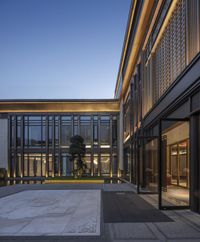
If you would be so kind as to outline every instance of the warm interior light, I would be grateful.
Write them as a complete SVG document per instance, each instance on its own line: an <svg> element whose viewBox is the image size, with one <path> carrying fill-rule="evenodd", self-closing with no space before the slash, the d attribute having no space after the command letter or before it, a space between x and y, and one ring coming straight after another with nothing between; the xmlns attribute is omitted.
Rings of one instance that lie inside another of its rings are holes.
<svg viewBox="0 0 200 242"><path fill-rule="evenodd" d="M101 145L101 148L110 148L110 145Z"/></svg>
<svg viewBox="0 0 200 242"><path fill-rule="evenodd" d="M98 162L97 158L94 158L93 162L96 166L98 163Z"/></svg>

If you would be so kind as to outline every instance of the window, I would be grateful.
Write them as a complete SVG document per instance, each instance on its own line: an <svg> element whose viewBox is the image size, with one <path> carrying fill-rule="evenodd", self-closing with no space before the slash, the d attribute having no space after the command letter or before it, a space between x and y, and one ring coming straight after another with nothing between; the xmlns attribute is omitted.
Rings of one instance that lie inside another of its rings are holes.
<svg viewBox="0 0 200 242"><path fill-rule="evenodd" d="M81 116L80 119L80 134L84 139L84 141L86 145L90 145L91 143L92 130L91 129L91 117L89 116Z"/></svg>
<svg viewBox="0 0 200 242"><path fill-rule="evenodd" d="M19 115L17 118L17 147L20 147L21 145L21 118Z"/></svg>
<svg viewBox="0 0 200 242"><path fill-rule="evenodd" d="M61 159L61 175L64 176L70 176L72 173L73 169L73 165L69 158L70 157L66 154L62 154Z"/></svg>
<svg viewBox="0 0 200 242"><path fill-rule="evenodd" d="M58 129L59 125L59 117L57 116L55 116L55 146L58 146L59 144L59 127Z"/></svg>
<svg viewBox="0 0 200 242"><path fill-rule="evenodd" d="M24 174L22 175L27 176L28 176L28 155L26 154L24 154Z"/></svg>
<svg viewBox="0 0 200 242"><path fill-rule="evenodd" d="M94 146L97 146L98 144L99 135L98 120L98 116L93 116L93 138Z"/></svg>
<svg viewBox="0 0 200 242"><path fill-rule="evenodd" d="M28 145L32 147L36 146L40 146L41 144L41 138L42 136L41 131L41 127L40 125L36 126L31 125L30 127L29 125L29 136Z"/></svg>
<svg viewBox="0 0 200 242"><path fill-rule="evenodd" d="M69 146L70 142L70 138L72 137L72 122L71 124L72 117L70 116L62 116L61 119L61 147L64 147Z"/></svg>
<svg viewBox="0 0 200 242"><path fill-rule="evenodd" d="M87 154L85 157L86 168L85 173L87 174L91 174L91 155Z"/></svg>
<svg viewBox="0 0 200 242"><path fill-rule="evenodd" d="M70 142L70 138L72 137L72 117L70 116L62 116L61 119L61 147L64 147L69 146Z"/></svg>
<svg viewBox="0 0 200 242"><path fill-rule="evenodd" d="M60 175L59 172L59 158L57 153L54 158L54 176L59 176Z"/></svg>
<svg viewBox="0 0 200 242"><path fill-rule="evenodd" d="M48 145L51 147L53 144L53 118L54 117L50 116L48 118Z"/></svg>
<svg viewBox="0 0 200 242"><path fill-rule="evenodd" d="M94 124L93 127L93 137L95 145L97 142L98 144L98 124Z"/></svg>
<svg viewBox="0 0 200 242"><path fill-rule="evenodd" d="M78 125L79 127L78 120L78 116L74 116L74 133L73 134L74 136L79 134L79 132Z"/></svg>
<svg viewBox="0 0 200 242"><path fill-rule="evenodd" d="M97 175L95 176L99 175L99 171L98 164L99 164L98 159L98 154L94 154L93 157L93 171L94 175Z"/></svg>
<svg viewBox="0 0 200 242"><path fill-rule="evenodd" d="M101 158L100 163L101 161L100 165L101 163L101 174L104 175L110 175L110 155L108 154L101 154Z"/></svg>
<svg viewBox="0 0 200 242"><path fill-rule="evenodd" d="M112 126L112 143L114 147L117 146L117 121L116 117L113 117Z"/></svg>
<svg viewBox="0 0 200 242"><path fill-rule="evenodd" d="M45 145L46 140L45 117L37 116L31 116L27 117L27 115L24 119L25 126L24 131L24 144L25 146L34 147L41 147L42 145L46 146Z"/></svg>
<svg viewBox="0 0 200 242"><path fill-rule="evenodd" d="M11 121L11 146L14 147L15 145L15 118L16 117L12 116Z"/></svg>
<svg viewBox="0 0 200 242"><path fill-rule="evenodd" d="M61 147L64 147L69 146L70 142L70 139L72 135L72 131L71 126L67 125L62 125L61 128Z"/></svg>
<svg viewBox="0 0 200 242"><path fill-rule="evenodd" d="M15 163L14 154L11 155L10 166L10 176L13 177L15 176Z"/></svg>
<svg viewBox="0 0 200 242"><path fill-rule="evenodd" d="M19 154L17 154L16 170L16 177L21 177L22 173L22 168L21 159L21 155Z"/></svg>
<svg viewBox="0 0 200 242"><path fill-rule="evenodd" d="M46 155L44 154L42 154L42 176L46 176L47 175L46 171L47 173L46 165L47 167Z"/></svg>
<svg viewBox="0 0 200 242"><path fill-rule="evenodd" d="M112 162L112 174L113 176L117 176L118 167L117 156L115 155L113 155Z"/></svg>
<svg viewBox="0 0 200 242"><path fill-rule="evenodd" d="M50 176L50 177L54 175L53 170L54 166L53 168L53 163L52 154L49 154L48 157L48 176Z"/></svg>
<svg viewBox="0 0 200 242"><path fill-rule="evenodd" d="M102 116L100 120L100 138L101 146L104 145L109 145L110 143L110 117L108 116Z"/></svg>

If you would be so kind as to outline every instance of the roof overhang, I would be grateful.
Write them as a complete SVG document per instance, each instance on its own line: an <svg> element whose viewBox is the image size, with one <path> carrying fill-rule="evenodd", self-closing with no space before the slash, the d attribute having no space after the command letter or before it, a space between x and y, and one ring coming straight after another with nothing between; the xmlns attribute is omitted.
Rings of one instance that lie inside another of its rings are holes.
<svg viewBox="0 0 200 242"><path fill-rule="evenodd" d="M3 100L4 101L0 101L0 113L40 113L38 112L49 113L53 112L56 113L88 113L93 112L91 113L106 112L119 112L120 107L119 106L119 101L117 100L76 100L70 101L72 100L58 101L60 100L55 101L47 100L49 101L42 100L44 101L30 100L23 100L19 101Z"/></svg>

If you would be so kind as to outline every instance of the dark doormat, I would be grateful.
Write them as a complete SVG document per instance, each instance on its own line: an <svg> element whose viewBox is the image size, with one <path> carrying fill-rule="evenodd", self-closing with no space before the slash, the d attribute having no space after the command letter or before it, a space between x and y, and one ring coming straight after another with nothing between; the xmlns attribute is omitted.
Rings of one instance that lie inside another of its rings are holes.
<svg viewBox="0 0 200 242"><path fill-rule="evenodd" d="M173 220L171 219L162 212L154 207L148 203L143 199L136 194L132 192L103 192L103 208L104 222L107 223L127 223L132 222L130 223L157 222L172 222Z"/></svg>

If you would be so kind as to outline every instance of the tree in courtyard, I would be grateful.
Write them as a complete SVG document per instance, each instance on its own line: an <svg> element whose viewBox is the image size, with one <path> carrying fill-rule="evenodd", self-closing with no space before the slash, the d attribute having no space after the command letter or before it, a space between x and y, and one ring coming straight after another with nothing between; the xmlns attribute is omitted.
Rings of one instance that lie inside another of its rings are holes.
<svg viewBox="0 0 200 242"><path fill-rule="evenodd" d="M84 143L84 139L80 136L78 135L72 136L70 140L71 144L69 148L70 159L72 163L73 161L73 173L75 178L80 177L81 177L83 173L86 168L86 165L84 159L86 152L86 147Z"/></svg>

